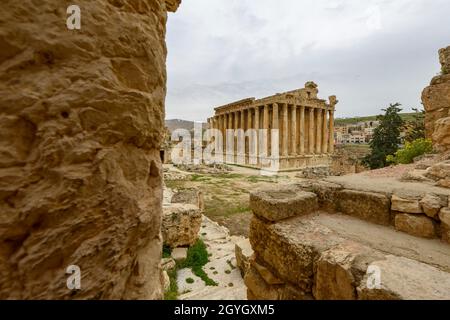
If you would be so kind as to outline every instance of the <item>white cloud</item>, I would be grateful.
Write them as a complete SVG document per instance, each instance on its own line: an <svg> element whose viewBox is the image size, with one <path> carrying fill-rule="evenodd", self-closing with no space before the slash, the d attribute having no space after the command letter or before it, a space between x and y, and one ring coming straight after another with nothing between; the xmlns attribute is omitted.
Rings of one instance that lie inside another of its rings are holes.
<svg viewBox="0 0 450 320"><path fill-rule="evenodd" d="M444 24L450 13L450 4L448 0L239 0L184 0L177 13L170 15L168 25L168 77L167 117L197 120L203 120L212 115L214 106L249 96L261 96L300 87L309 79L318 82L323 98L335 93L339 98L338 115L373 114L388 103L399 101L412 108L419 105L420 92L438 69L437 49L450 44L450 29Z"/></svg>

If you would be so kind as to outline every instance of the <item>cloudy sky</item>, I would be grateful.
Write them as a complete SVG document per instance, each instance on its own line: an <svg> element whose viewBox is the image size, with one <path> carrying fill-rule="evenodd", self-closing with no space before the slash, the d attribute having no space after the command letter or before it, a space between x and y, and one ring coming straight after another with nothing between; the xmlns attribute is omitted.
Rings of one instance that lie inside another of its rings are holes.
<svg viewBox="0 0 450 320"><path fill-rule="evenodd" d="M206 0L184 0L177 13L169 15L167 39L168 51L168 92L166 104L166 118L202 121L213 115L213 107L248 97L262 97L302 87L306 81L312 80L319 84L319 94L323 99L333 94L338 96L337 116L342 117L378 114L382 108L392 102L401 102L406 110L420 106L420 92L440 70L437 54L439 48L450 45L450 0Z"/></svg>

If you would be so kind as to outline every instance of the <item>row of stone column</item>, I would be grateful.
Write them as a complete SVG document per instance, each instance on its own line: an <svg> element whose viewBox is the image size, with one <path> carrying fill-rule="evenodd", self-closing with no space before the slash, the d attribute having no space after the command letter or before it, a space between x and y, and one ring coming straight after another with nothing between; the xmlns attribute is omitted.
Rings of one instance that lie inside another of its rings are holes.
<svg viewBox="0 0 450 320"><path fill-rule="evenodd" d="M307 107L273 103L275 104L258 107L251 107L236 111L223 113L209 119L208 118L209 128L217 129L222 132L224 139L224 150L226 150L226 130L231 129L241 129L245 130L254 129L265 129L269 130L267 145L271 150L270 129L279 129L280 144L279 146L280 156L284 157L311 154L325 154L334 152L334 110L330 109ZM249 146L245 146L247 151Z"/></svg>

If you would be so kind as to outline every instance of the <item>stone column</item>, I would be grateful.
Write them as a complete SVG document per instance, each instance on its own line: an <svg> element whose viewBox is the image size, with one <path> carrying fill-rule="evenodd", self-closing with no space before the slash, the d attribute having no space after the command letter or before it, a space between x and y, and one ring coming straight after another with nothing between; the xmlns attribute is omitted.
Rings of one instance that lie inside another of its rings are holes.
<svg viewBox="0 0 450 320"><path fill-rule="evenodd" d="M288 127L288 106L287 104L283 104L282 112L283 114L282 116L283 126L282 130L283 128L282 137L283 135L282 142L282 155L286 157L287 155L288 157L288 144L289 140Z"/></svg>
<svg viewBox="0 0 450 320"><path fill-rule="evenodd" d="M323 108L322 113L323 124L322 127L322 153L327 153L328 151L328 131L327 114L327 110Z"/></svg>
<svg viewBox="0 0 450 320"><path fill-rule="evenodd" d="M269 149L270 143L269 136L270 138L269 131L269 125L270 121L269 116L269 107L268 105L264 105L263 116L263 129L267 130L267 133L265 137L264 146L266 150L266 152L265 156L269 157Z"/></svg>
<svg viewBox="0 0 450 320"><path fill-rule="evenodd" d="M227 120L227 116L228 115L224 114L222 116L222 125L223 143L223 152L225 155L226 149L226 136Z"/></svg>
<svg viewBox="0 0 450 320"><path fill-rule="evenodd" d="M304 154L305 152L305 108L306 107L302 106L300 108L300 154Z"/></svg>
<svg viewBox="0 0 450 320"><path fill-rule="evenodd" d="M328 152L330 153L334 153L334 110L330 110L329 113L329 139L328 144L329 142Z"/></svg>
<svg viewBox="0 0 450 320"><path fill-rule="evenodd" d="M309 110L309 152L310 154L314 154L315 148L315 138L314 140L315 134L314 128L315 124L314 113L314 108L311 107Z"/></svg>
<svg viewBox="0 0 450 320"><path fill-rule="evenodd" d="M239 128L239 111L235 111L234 114L234 152L234 161L237 162L238 152L238 144L237 146L238 140L237 131Z"/></svg>
<svg viewBox="0 0 450 320"><path fill-rule="evenodd" d="M316 130L316 152L317 154L321 154L322 152L321 148L322 146L322 111L321 109L317 109L316 112L317 117Z"/></svg>
<svg viewBox="0 0 450 320"><path fill-rule="evenodd" d="M277 103L274 103L273 105L272 118L272 129L275 130L279 130L279 107ZM275 156L272 154L271 152L271 156ZM272 150L272 145L270 149ZM271 145L271 140L270 143ZM279 146L278 147L279 149Z"/></svg>
<svg viewBox="0 0 450 320"><path fill-rule="evenodd" d="M255 154L257 157L257 161L260 162L258 161L259 157L259 140L260 118L259 106L255 107L255 119L254 123L255 135L254 139L255 143Z"/></svg>
<svg viewBox="0 0 450 320"><path fill-rule="evenodd" d="M297 153L297 106L295 105L292 106L291 115L291 155L295 156Z"/></svg>
<svg viewBox="0 0 450 320"><path fill-rule="evenodd" d="M214 122L214 129L219 130L220 132L219 123L219 118L220 117L216 116L214 118L213 124ZM216 137L217 139L215 141L215 152L217 155L217 150L218 150L220 146L219 143L220 140Z"/></svg>
<svg viewBox="0 0 450 320"><path fill-rule="evenodd" d="M252 128L252 119L253 115L252 112L252 108L248 108L247 111L247 130L251 130ZM249 135L247 139L248 139L247 154L248 164L250 164L250 154L252 150L251 147L251 135Z"/></svg>

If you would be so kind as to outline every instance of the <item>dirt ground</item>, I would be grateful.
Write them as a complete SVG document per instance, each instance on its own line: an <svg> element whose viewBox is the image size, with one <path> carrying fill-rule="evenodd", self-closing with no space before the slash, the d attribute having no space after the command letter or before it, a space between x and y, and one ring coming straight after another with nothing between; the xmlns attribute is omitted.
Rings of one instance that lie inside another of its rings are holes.
<svg viewBox="0 0 450 320"><path fill-rule="evenodd" d="M186 176L186 180L165 180L166 187L174 189L181 188L198 187L204 195L205 207L205 215L214 221L226 227L230 230L231 235L239 235L248 237L249 226L252 215L249 206L249 193L253 190L264 187L272 186L275 188L278 183L285 183L296 180L293 173L288 173L278 176L262 176L258 170L236 167L231 167L232 171L227 173L213 174L200 174L181 171L169 165L164 166L172 171L177 171Z"/></svg>

